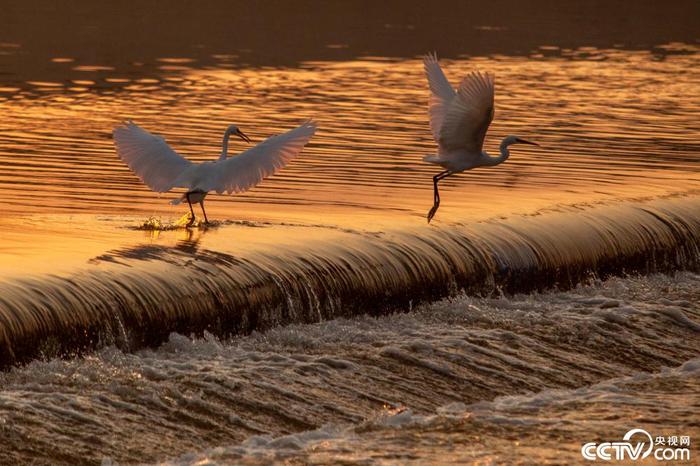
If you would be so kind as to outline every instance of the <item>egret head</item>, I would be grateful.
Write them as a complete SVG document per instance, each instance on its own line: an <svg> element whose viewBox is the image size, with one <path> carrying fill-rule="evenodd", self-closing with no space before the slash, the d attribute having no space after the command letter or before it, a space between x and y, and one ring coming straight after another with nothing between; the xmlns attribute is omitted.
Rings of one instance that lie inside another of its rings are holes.
<svg viewBox="0 0 700 466"><path fill-rule="evenodd" d="M502 144L506 146L508 146L514 144L526 144L539 146L539 144L534 142L528 141L516 136L508 136L503 140Z"/></svg>
<svg viewBox="0 0 700 466"><path fill-rule="evenodd" d="M251 142L250 138L243 133L236 125L231 125L227 128L226 132L227 136L232 134L237 136L247 143Z"/></svg>

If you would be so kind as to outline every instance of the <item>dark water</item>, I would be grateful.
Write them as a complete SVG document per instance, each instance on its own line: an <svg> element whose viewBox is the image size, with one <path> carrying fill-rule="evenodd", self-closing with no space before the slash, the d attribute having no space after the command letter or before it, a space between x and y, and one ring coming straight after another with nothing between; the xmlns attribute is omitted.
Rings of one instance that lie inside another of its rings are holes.
<svg viewBox="0 0 700 466"><path fill-rule="evenodd" d="M0 14L0 231L0 463L93 464L97 462L252 463L570 463L580 461L581 443L617 439L631 428L699 438L693 407L698 405L700 212L698 163L700 124L700 8L697 2L442 2L206 2L6 2ZM207 198L211 228L179 228L184 209L167 205L178 193L157 195L147 190L115 156L111 128L128 118L163 137L184 156L199 161L217 157L223 129L235 122L257 142L311 117L321 128L297 161L247 194ZM420 55L436 49L451 83L475 68L496 73L496 116L485 143L491 153L507 133L541 142L542 148L517 148L504 166L465 173L444 182L443 205L430 227L425 222L435 170L420 160L436 150L427 125L427 91Z"/></svg>
<svg viewBox="0 0 700 466"><path fill-rule="evenodd" d="M356 2L280 1L254 2L211 0L203 7L188 1L152 2L126 1L116 3L7 0L3 2L2 39L8 49L20 49L1 58L6 70L23 80L42 80L51 75L85 76L88 71L72 73L65 71L77 65L109 67L139 76L146 70L153 75L167 74L167 62L157 62L164 57L191 57L200 65L218 65L223 58L239 66L296 66L305 61L349 61L365 56L411 58L435 49L444 57L501 55L527 56L542 46L556 46L562 49L593 47L601 49L652 50L664 57L663 45L672 43L697 44L700 6L692 0L673 1L661 6L656 1L619 2L593 1L584 3L572 1L445 1L435 5L416 1ZM51 65L50 60L57 57L75 57L74 65Z"/></svg>
<svg viewBox="0 0 700 466"><path fill-rule="evenodd" d="M290 325L224 342L209 334L194 340L176 333L159 349L128 352L109 347L83 358L34 362L21 369L0 375L0 424L3 435L2 462L12 464L31 458L43 463L94 464L106 457L126 464L170 460L178 464L266 464L277 462L324 464L342 461L352 464L459 463L483 460L498 463L579 463L582 443L618 439L631 428L643 428L655 435L690 435L694 442L700 432L696 414L698 403L698 336L700 275L689 273L596 281L569 291L475 298L462 295L391 316L336 319L310 325Z"/></svg>

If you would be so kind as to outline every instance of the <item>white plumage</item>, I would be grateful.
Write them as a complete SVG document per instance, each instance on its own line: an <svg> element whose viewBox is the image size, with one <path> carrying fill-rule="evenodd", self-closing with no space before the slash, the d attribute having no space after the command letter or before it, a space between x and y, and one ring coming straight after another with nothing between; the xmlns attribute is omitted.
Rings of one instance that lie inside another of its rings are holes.
<svg viewBox="0 0 700 466"><path fill-rule="evenodd" d="M439 64L436 54L429 54L424 57L424 67L430 90L429 108L430 126L434 138L438 145L438 154L424 157L424 161L442 166L445 170L434 177L434 204L427 216L429 223L440 205L438 186L440 180L456 173L479 167L494 166L504 162L510 155L508 146L518 143L538 145L514 136L507 136L500 144L500 157L493 157L483 150L483 144L488 128L494 117L494 105L495 83L493 75L487 73L473 72L465 77L456 91L452 88Z"/></svg>
<svg viewBox="0 0 700 466"><path fill-rule="evenodd" d="M310 121L286 133L268 138L258 145L234 157L227 158L228 139L232 133L249 142L248 138L235 126L231 126L225 131L222 152L218 160L195 164L187 160L171 149L162 137L153 135L131 122L115 128L114 139L118 155L141 180L152 190L158 192L166 192L173 188L186 188L186 193L180 198L172 203L176 204L183 200L189 203L200 203L204 212L203 202L208 192L214 191L220 194L224 192L231 193L245 192L258 184L264 179L276 173L298 155L318 128L314 122ZM191 224L194 220L194 211L192 215Z"/></svg>
<svg viewBox="0 0 700 466"><path fill-rule="evenodd" d="M223 162L215 184L212 188L218 192L239 193L249 190L266 178L275 174L299 154L314 134L317 128L315 122L309 122L299 127L281 135L273 136L256 146L235 157L229 158Z"/></svg>
<svg viewBox="0 0 700 466"><path fill-rule="evenodd" d="M166 192L175 187L175 182L185 169L194 165L172 150L162 137L153 135L131 122L127 122L124 126L116 127L113 134L118 155L141 180L151 189L156 192Z"/></svg>

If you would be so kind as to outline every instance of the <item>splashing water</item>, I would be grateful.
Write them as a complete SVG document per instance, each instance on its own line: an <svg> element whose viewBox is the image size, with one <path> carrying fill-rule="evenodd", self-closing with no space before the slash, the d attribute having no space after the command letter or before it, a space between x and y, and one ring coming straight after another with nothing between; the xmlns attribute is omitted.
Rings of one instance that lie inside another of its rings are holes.
<svg viewBox="0 0 700 466"><path fill-rule="evenodd" d="M383 317L362 316L329 320L314 324L294 324L223 341L208 333L198 339L172 333L160 348L126 352L110 346L80 359L38 361L0 375L0 419L5 447L0 452L0 463L14 463L22 459L100 462L103 457L128 463L172 460L176 464L195 464L206 459L215 463L267 464L272 461L421 463L437 461L549 462L576 461L583 442L618 438L634 426L664 435L697 435L697 429L688 423L689 407L697 403L700 306L700 275L687 273L593 280L570 290L488 297L458 296Z"/></svg>

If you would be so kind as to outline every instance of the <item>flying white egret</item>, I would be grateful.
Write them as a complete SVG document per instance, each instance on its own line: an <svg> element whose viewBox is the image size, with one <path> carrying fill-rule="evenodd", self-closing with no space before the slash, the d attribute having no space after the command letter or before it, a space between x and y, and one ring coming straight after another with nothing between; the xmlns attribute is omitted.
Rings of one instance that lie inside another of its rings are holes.
<svg viewBox="0 0 700 466"><path fill-rule="evenodd" d="M500 156L493 157L483 150L483 143L488 128L494 117L494 77L487 73L473 72L463 79L457 91L452 88L440 66L436 54L429 54L424 57L424 66L431 93L429 104L430 125L433 136L439 147L438 154L424 157L424 161L442 166L445 170L434 176L434 204L427 216L428 222L432 219L440 205L438 182L448 176L478 167L491 167L505 162L510 155L508 147L517 143L539 145L514 136L507 136L500 144Z"/></svg>
<svg viewBox="0 0 700 466"><path fill-rule="evenodd" d="M175 152L162 137L153 135L129 121L122 126L116 127L114 131L114 139L118 155L141 180L153 191L161 193L177 187L188 190L180 198L170 202L175 206L184 200L188 202L192 216L187 226L191 226L195 219L192 203L200 203L206 224L208 221L203 203L205 198L210 191L233 193L245 192L277 172L298 155L313 135L317 127L314 121L309 121L298 127L281 135L272 136L256 146L243 152L235 157L227 158L228 145L230 136L235 135L249 143L250 139L234 125L229 126L224 134L222 150L218 160L199 163L192 163Z"/></svg>

